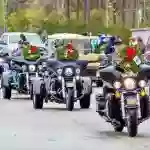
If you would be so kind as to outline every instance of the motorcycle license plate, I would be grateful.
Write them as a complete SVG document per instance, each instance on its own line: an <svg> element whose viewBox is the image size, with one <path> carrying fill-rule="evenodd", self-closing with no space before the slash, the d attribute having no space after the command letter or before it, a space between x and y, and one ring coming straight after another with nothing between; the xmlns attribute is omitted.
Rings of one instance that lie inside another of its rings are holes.
<svg viewBox="0 0 150 150"><path fill-rule="evenodd" d="M66 85L66 87L74 87L74 86L73 82L67 82Z"/></svg>
<svg viewBox="0 0 150 150"><path fill-rule="evenodd" d="M136 99L132 98L127 98L126 102L127 100L127 105L136 105L137 101Z"/></svg>

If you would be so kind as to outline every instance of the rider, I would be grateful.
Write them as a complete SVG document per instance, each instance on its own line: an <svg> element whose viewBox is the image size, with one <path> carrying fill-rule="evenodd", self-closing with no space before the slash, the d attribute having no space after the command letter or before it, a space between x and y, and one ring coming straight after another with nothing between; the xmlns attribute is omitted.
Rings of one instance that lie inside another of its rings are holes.
<svg viewBox="0 0 150 150"><path fill-rule="evenodd" d="M99 34L101 35L98 35L98 38L94 40L91 40L91 42L92 52L95 53L100 54L102 51L103 53L106 48L108 43L108 39L107 35L103 34Z"/></svg>
<svg viewBox="0 0 150 150"><path fill-rule="evenodd" d="M17 48L14 50L13 49L12 56L22 56L25 58L23 59L31 60L35 60L39 58L40 56L40 50L35 46L30 45L26 38L24 34L20 34L20 40L19 40Z"/></svg>
<svg viewBox="0 0 150 150"><path fill-rule="evenodd" d="M130 38L129 46L124 47L124 45L122 51L121 49L117 52L119 56L121 59L120 63L119 64L116 68L117 70L119 67L120 71L124 71L124 69L127 63L128 64L133 66L131 67L130 67L133 72L137 72L137 67L138 69L139 62L135 63L133 63L135 57L137 57L137 59L140 54L139 52L140 52L138 48L137 50L137 42L135 40L131 39ZM113 37L109 39L111 40L110 41L107 48L110 48L108 49L107 49L105 53L110 54L112 54L113 53L115 49L111 50L109 49L112 47L113 47L116 41L119 40L117 37ZM113 89L108 87L106 84L104 87L103 85L104 94L104 96L106 96L106 92L107 93L113 92ZM102 107L101 105L101 110L105 109L105 103L103 103ZM99 113L102 115L104 115L104 113L102 112ZM104 84L100 84L102 85Z"/></svg>
<svg viewBox="0 0 150 150"><path fill-rule="evenodd" d="M114 49L115 43L116 38L113 36L109 38L108 43L106 47L104 52L106 53L104 54L109 54L115 52L115 47Z"/></svg>
<svg viewBox="0 0 150 150"><path fill-rule="evenodd" d="M20 34L20 39L17 44L16 47L12 52L12 56L21 56L21 49L23 48L23 44L27 44L27 40L24 34Z"/></svg>

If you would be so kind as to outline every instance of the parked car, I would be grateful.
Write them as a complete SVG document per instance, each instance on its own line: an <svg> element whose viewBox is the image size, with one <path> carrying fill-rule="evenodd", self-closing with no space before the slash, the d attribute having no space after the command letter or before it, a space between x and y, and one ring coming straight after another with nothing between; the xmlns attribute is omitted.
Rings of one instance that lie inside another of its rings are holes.
<svg viewBox="0 0 150 150"><path fill-rule="evenodd" d="M15 47L16 49L18 45L17 44L19 40L20 42L20 34L24 34L26 37L28 41L31 44L35 46L36 46L41 49L42 52L44 48L45 49L46 49L45 45L41 40L40 36L36 33L20 32L6 32L2 34L0 38L1 40L5 42L6 45L7 43L7 47L10 51L9 50L9 54L10 56L13 49L14 51Z"/></svg>

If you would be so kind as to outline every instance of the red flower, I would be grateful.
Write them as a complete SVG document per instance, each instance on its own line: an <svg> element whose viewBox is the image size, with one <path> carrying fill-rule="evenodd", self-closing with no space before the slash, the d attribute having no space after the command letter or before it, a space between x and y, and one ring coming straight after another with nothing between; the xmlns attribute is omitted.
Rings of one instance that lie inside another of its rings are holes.
<svg viewBox="0 0 150 150"><path fill-rule="evenodd" d="M68 49L73 49L72 43L68 43L66 47Z"/></svg>
<svg viewBox="0 0 150 150"><path fill-rule="evenodd" d="M37 49L37 47L35 46L31 46L31 50L30 48L31 52L32 53L36 53Z"/></svg>
<svg viewBox="0 0 150 150"><path fill-rule="evenodd" d="M125 58L126 56L126 61L132 61L135 56L136 56L136 49L132 47L127 47L126 50L126 54Z"/></svg>
<svg viewBox="0 0 150 150"><path fill-rule="evenodd" d="M67 54L68 58L70 56L72 56L73 52L73 48L72 43L68 43L66 47L67 49Z"/></svg>

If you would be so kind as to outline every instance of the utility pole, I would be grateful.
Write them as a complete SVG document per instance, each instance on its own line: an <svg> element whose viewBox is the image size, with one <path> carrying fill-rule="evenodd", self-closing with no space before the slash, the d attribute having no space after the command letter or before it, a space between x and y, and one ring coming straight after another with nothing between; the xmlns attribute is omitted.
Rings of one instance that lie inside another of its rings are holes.
<svg viewBox="0 0 150 150"><path fill-rule="evenodd" d="M89 20L89 0L84 0L84 18L85 24L88 24Z"/></svg>
<svg viewBox="0 0 150 150"><path fill-rule="evenodd" d="M77 0L76 15L77 20L79 20L80 14L80 0Z"/></svg>
<svg viewBox="0 0 150 150"><path fill-rule="evenodd" d="M70 18L70 0L66 0L66 12L68 20L69 22Z"/></svg>
<svg viewBox="0 0 150 150"><path fill-rule="evenodd" d="M105 3L105 13L106 17L105 15L106 19L106 27L110 26L109 25L109 11L108 6L109 0L106 0Z"/></svg>
<svg viewBox="0 0 150 150"><path fill-rule="evenodd" d="M111 4L110 0L106 0L105 7L105 11L106 23L106 27L110 26L109 25L109 11L111 7L112 9L112 2Z"/></svg>
<svg viewBox="0 0 150 150"><path fill-rule="evenodd" d="M136 15L136 19L137 19L135 23L137 23L137 28L139 28L141 23L141 12L139 0L136 0L136 13L135 11ZM136 27L136 24L135 25Z"/></svg>
<svg viewBox="0 0 150 150"><path fill-rule="evenodd" d="M4 26L4 32L7 32L7 22L6 24L7 16L8 11L7 13L8 4L8 0L3 0L3 9L4 7L3 11L4 10L3 14Z"/></svg>
<svg viewBox="0 0 150 150"><path fill-rule="evenodd" d="M144 0L143 9L143 13L144 23L146 20L146 0Z"/></svg>

